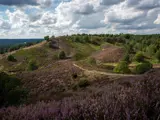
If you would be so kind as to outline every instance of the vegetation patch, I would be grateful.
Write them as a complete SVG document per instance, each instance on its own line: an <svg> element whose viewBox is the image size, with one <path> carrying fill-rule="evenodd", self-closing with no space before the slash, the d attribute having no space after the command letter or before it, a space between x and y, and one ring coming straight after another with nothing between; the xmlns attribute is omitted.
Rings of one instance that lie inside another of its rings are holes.
<svg viewBox="0 0 160 120"><path fill-rule="evenodd" d="M153 65L149 62L142 62L144 63L140 63L135 67L134 72L137 74L142 74L150 70L151 68L152 70Z"/></svg>
<svg viewBox="0 0 160 120"><path fill-rule="evenodd" d="M121 61L114 69L113 71L116 73L123 73L121 74L130 73L131 72L128 66L128 63L125 61Z"/></svg>
<svg viewBox="0 0 160 120"><path fill-rule="evenodd" d="M25 100L27 95L27 91L26 90L22 88L22 84L20 80L14 77L10 76L3 72L1 72L0 75L0 107L5 106L13 105L17 105L21 103Z"/></svg>

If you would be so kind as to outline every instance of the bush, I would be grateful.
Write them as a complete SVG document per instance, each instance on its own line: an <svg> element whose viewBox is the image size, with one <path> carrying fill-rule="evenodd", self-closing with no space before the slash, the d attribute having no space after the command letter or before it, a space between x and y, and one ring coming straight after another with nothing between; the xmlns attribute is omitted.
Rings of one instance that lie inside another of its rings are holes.
<svg viewBox="0 0 160 120"><path fill-rule="evenodd" d="M117 73L122 73L122 74L126 73L130 73L131 72L128 66L128 63L125 61L121 61L114 69L113 71Z"/></svg>
<svg viewBox="0 0 160 120"><path fill-rule="evenodd" d="M0 107L4 106L13 105L17 105L21 103L26 97L27 96L27 92L23 89L22 89L21 85L21 81L18 79L8 75L5 73L0 73Z"/></svg>
<svg viewBox="0 0 160 120"><path fill-rule="evenodd" d="M150 62L143 62L145 63L141 63L137 65L134 71L136 74L142 74L150 70L150 68L151 70L153 66L152 65Z"/></svg>
<svg viewBox="0 0 160 120"><path fill-rule="evenodd" d="M73 56L74 61L75 60L80 60L84 58L84 55L82 53L78 52Z"/></svg>
<svg viewBox="0 0 160 120"><path fill-rule="evenodd" d="M66 57L66 55L64 51L61 51L58 56L60 60L61 59L65 59Z"/></svg>
<svg viewBox="0 0 160 120"><path fill-rule="evenodd" d="M143 62L144 60L144 55L140 52L136 53L136 55L134 56L134 60L138 62Z"/></svg>
<svg viewBox="0 0 160 120"><path fill-rule="evenodd" d="M49 36L45 36L44 39L44 41L45 39L48 43L50 40Z"/></svg>
<svg viewBox="0 0 160 120"><path fill-rule="evenodd" d="M130 61L130 57L128 53L126 53L123 58L122 60L127 62L128 64Z"/></svg>
<svg viewBox="0 0 160 120"><path fill-rule="evenodd" d="M94 65L96 64L96 59L92 57L89 57L87 60L89 64Z"/></svg>
<svg viewBox="0 0 160 120"><path fill-rule="evenodd" d="M12 61L13 62L17 61L13 55L9 55L7 58L8 61Z"/></svg>
<svg viewBox="0 0 160 120"><path fill-rule="evenodd" d="M38 68L38 65L37 67L36 62L32 61L30 61L28 65L28 70L31 71L39 69Z"/></svg>
<svg viewBox="0 0 160 120"><path fill-rule="evenodd" d="M159 49L156 53L156 55L155 55L157 60L160 61L160 51Z"/></svg>
<svg viewBox="0 0 160 120"><path fill-rule="evenodd" d="M78 86L81 88L87 87L89 85L89 81L85 78L81 78L79 82L78 81Z"/></svg>

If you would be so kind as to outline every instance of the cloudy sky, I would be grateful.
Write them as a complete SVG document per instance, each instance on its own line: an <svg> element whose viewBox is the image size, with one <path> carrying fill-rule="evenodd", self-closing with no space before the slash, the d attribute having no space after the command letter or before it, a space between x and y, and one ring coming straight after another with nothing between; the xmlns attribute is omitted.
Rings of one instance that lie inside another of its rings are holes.
<svg viewBox="0 0 160 120"><path fill-rule="evenodd" d="M126 33L143 34L160 33L160 0L0 0L0 38L40 38L46 35L56 35L56 36L65 34L84 33Z"/></svg>

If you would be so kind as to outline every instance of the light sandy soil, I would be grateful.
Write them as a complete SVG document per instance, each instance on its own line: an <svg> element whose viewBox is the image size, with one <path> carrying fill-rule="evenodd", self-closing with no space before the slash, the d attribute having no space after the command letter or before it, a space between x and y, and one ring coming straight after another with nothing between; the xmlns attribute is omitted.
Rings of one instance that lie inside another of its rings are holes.
<svg viewBox="0 0 160 120"><path fill-rule="evenodd" d="M89 73L94 74L104 75L111 76L120 76L125 77L132 76L136 76L138 75L124 74L119 74L106 72L103 72L95 70L89 70L82 67L74 63L73 64L73 65L81 70L85 71L83 72L87 74Z"/></svg>

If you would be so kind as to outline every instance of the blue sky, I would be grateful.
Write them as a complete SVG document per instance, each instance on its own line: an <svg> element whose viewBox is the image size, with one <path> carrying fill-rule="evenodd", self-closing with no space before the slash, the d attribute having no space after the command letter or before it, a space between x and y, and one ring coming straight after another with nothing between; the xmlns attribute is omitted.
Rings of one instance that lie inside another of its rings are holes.
<svg viewBox="0 0 160 120"><path fill-rule="evenodd" d="M42 37L46 35L62 35L80 33L122 33L145 34L153 34L160 33L160 0L99 0L11 0L0 0L0 38L38 38Z"/></svg>

